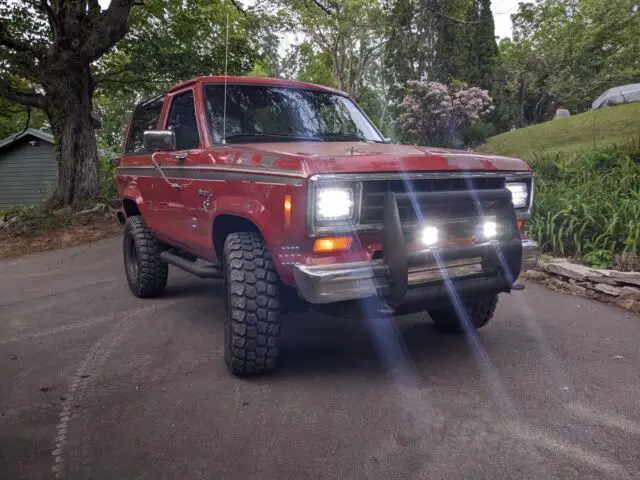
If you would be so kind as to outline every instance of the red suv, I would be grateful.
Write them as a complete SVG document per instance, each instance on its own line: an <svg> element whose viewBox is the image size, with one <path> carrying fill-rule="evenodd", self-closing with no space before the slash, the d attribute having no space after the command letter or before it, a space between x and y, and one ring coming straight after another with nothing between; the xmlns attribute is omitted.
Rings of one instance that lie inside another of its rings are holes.
<svg viewBox="0 0 640 480"><path fill-rule="evenodd" d="M226 283L225 360L233 374L263 373L275 367L278 358L281 313L313 309L343 317L354 315L402 315L426 311L440 329L453 333L481 327L492 318L499 292L509 292L520 272L537 262L537 246L522 233L533 203L533 176L527 163L517 159L460 151L388 143L357 105L345 93L317 85L273 79L238 77L204 77L185 82L135 108L126 136L126 146L117 171L124 235L124 265L131 292L140 297L153 297L164 292L170 264L204 278L220 278Z"/></svg>

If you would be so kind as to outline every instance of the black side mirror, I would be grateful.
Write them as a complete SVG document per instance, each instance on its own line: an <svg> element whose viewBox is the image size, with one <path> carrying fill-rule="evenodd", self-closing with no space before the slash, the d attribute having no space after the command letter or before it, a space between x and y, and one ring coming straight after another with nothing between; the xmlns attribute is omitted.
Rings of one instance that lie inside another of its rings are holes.
<svg viewBox="0 0 640 480"><path fill-rule="evenodd" d="M146 150L153 151L172 151L176 149L176 138L173 130L148 130L143 133L144 146Z"/></svg>

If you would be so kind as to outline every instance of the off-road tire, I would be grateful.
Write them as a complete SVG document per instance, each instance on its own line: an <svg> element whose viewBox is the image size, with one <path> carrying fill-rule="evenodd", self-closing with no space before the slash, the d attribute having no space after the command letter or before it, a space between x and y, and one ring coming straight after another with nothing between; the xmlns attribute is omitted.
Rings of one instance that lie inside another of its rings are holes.
<svg viewBox="0 0 640 480"><path fill-rule="evenodd" d="M459 317L456 310L453 306L437 309L429 310L429 314L431 318L435 323L438 330L450 334L461 334L470 329L476 330L486 325L493 316L498 302L498 295L496 294L484 298L468 299L463 301L464 307L467 315L468 323Z"/></svg>
<svg viewBox="0 0 640 480"><path fill-rule="evenodd" d="M280 326L279 280L271 256L263 239L259 234L251 232L231 233L225 240L223 251L224 271L227 294L227 310L225 318L225 360L230 371L235 375L260 374L274 369L277 363Z"/></svg>
<svg viewBox="0 0 640 480"><path fill-rule="evenodd" d="M125 271L129 287L134 295L141 298L148 298L160 295L166 287L168 276L168 264L160 259L160 254L163 249L161 244L150 231L141 216L129 216L125 223L123 239L123 252Z"/></svg>

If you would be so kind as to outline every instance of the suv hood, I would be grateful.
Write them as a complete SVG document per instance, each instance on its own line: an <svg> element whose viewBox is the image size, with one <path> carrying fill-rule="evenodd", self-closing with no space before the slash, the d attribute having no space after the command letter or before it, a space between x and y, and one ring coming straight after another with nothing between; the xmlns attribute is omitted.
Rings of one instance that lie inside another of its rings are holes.
<svg viewBox="0 0 640 480"><path fill-rule="evenodd" d="M316 174L389 172L410 171L466 171L470 170L497 171L530 171L530 167L522 160L513 158L480 153L467 150L459 150L376 143L352 142L284 142L280 143L270 143L252 144L250 148L254 153L258 153L272 166L286 169L298 170L306 176L312 176Z"/></svg>

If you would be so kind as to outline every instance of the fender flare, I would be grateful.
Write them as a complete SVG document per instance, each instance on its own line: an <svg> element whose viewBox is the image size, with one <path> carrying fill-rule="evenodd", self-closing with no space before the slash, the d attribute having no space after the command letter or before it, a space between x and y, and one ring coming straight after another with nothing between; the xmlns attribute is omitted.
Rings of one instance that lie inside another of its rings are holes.
<svg viewBox="0 0 640 480"><path fill-rule="evenodd" d="M276 245L273 245L273 240L270 236L265 234L269 229L269 225L274 222L269 213L269 210L263 205L261 201L238 196L226 196L215 199L213 213L209 227L209 235L212 240L214 239L214 224L219 217L226 215L230 215L244 219L254 224L265 241L271 253L275 258Z"/></svg>
<svg viewBox="0 0 640 480"><path fill-rule="evenodd" d="M126 219L126 213L124 210L124 200L130 200L134 201L143 218L147 215L147 208L144 201L141 193L137 186L133 185L128 185L123 191L121 197L122 200L121 205L121 209Z"/></svg>

